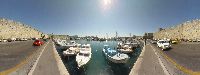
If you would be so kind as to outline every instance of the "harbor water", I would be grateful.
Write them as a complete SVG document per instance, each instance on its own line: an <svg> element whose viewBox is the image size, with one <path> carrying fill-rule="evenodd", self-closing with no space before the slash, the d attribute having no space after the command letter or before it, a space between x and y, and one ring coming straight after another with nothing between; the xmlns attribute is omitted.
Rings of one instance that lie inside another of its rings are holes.
<svg viewBox="0 0 200 75"><path fill-rule="evenodd" d="M135 62L141 51L141 47L135 49L133 53L129 54L130 59L129 59L127 63L123 64L117 64L113 63L106 59L102 51L104 46L104 45L108 45L113 49L117 47L117 41L107 41L102 42L98 41L90 41L78 40L77 43L84 44L91 44L92 52L92 56L89 62L82 68L78 68L77 65L75 58L76 58L75 56L69 57L63 57L62 52L62 50L57 49L61 57L63 62L67 69L70 74L71 75L128 75Z"/></svg>

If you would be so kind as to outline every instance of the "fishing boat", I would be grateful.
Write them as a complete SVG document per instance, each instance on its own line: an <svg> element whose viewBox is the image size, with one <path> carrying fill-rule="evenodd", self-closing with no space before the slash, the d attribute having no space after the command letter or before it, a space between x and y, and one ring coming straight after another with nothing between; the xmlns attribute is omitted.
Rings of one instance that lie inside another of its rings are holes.
<svg viewBox="0 0 200 75"><path fill-rule="evenodd" d="M108 60L114 63L126 63L128 61L129 57L127 54L121 53L116 50L112 49L107 45L104 45L103 52Z"/></svg>
<svg viewBox="0 0 200 75"><path fill-rule="evenodd" d="M69 41L71 42L66 43L66 45L68 48L76 46L77 44L79 44L74 41Z"/></svg>
<svg viewBox="0 0 200 75"><path fill-rule="evenodd" d="M62 40L58 39L55 41L55 43L58 47L58 48L62 50L66 50L68 48L65 42L66 42L66 40Z"/></svg>
<svg viewBox="0 0 200 75"><path fill-rule="evenodd" d="M90 44L83 44L81 48L79 53L78 53L76 57L76 61L78 65L78 67L81 67L88 63L91 58L91 53L92 55L91 51L91 47Z"/></svg>
<svg viewBox="0 0 200 75"><path fill-rule="evenodd" d="M78 44L74 46L69 48L70 49L68 49L64 51L63 50L63 55L66 56L73 56L77 54L80 50L80 48L81 44Z"/></svg>
<svg viewBox="0 0 200 75"><path fill-rule="evenodd" d="M132 53L135 49L136 48L137 48L139 44L136 42L124 42L126 43L122 42L119 42L117 46L117 50L120 52L125 53Z"/></svg>

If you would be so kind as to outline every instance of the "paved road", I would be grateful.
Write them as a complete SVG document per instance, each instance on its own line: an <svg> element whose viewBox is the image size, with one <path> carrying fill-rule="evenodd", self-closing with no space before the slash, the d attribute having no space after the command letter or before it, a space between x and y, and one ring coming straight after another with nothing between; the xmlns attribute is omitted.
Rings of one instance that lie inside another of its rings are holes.
<svg viewBox="0 0 200 75"><path fill-rule="evenodd" d="M42 54L39 58L39 60L34 70L33 71L33 75L60 75L60 72L57 64L53 50L54 48L53 47L53 43L51 40L48 45L47 43L47 45Z"/></svg>
<svg viewBox="0 0 200 75"><path fill-rule="evenodd" d="M200 71L200 44L196 43L180 43L182 44L178 44L172 45L172 49L171 49L167 51L163 51L167 56L171 58L177 63L184 67L193 71Z"/></svg>
<svg viewBox="0 0 200 75"><path fill-rule="evenodd" d="M15 42L8 42L2 43L1 41L0 46L0 72L6 70L15 66L25 59L27 57L34 52L40 48L38 47L33 47L32 45L33 41L20 41L22 42L17 41Z"/></svg>

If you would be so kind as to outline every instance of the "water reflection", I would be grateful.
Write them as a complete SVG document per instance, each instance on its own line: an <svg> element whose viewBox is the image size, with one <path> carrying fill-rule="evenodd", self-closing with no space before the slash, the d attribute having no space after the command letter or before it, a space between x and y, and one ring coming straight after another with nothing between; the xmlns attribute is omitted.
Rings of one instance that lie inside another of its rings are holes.
<svg viewBox="0 0 200 75"><path fill-rule="evenodd" d="M82 44L86 43L91 44L92 50L92 57L90 61L89 61L87 65L86 65L82 68L77 68L77 64L75 58L77 57L73 56L68 58L69 57L63 57L62 54L61 50L58 50L58 52L62 58L63 61L67 69L70 74L71 75L95 75L93 74L98 75L128 75L131 69L134 64L134 63L136 60L136 59L139 55L141 51L141 48L137 48L132 54L129 54L130 58L128 62L125 64L116 64L111 62L106 59L102 51L103 50L103 46L106 44L110 46L112 48L116 47L117 46L117 42L115 41L102 42L96 41L85 41L81 40L83 41L75 41L78 43Z"/></svg>

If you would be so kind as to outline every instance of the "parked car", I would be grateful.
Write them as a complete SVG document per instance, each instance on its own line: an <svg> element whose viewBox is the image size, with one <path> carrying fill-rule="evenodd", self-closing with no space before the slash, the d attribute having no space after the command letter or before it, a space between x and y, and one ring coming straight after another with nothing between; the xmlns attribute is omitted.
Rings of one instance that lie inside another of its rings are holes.
<svg viewBox="0 0 200 75"><path fill-rule="evenodd" d="M153 44L156 44L158 42L155 40L151 40L152 45Z"/></svg>
<svg viewBox="0 0 200 75"><path fill-rule="evenodd" d="M175 40L172 40L171 43L173 44L177 44L179 42Z"/></svg>
<svg viewBox="0 0 200 75"><path fill-rule="evenodd" d="M16 38L10 38L6 40L9 42L16 41Z"/></svg>
<svg viewBox="0 0 200 75"><path fill-rule="evenodd" d="M27 38L23 38L23 41L27 41L28 39Z"/></svg>
<svg viewBox="0 0 200 75"><path fill-rule="evenodd" d="M47 39L42 39L46 42L49 40Z"/></svg>
<svg viewBox="0 0 200 75"><path fill-rule="evenodd" d="M188 42L192 42L192 39L189 39Z"/></svg>
<svg viewBox="0 0 200 75"><path fill-rule="evenodd" d="M192 42L197 42L197 39L193 39Z"/></svg>
<svg viewBox="0 0 200 75"><path fill-rule="evenodd" d="M197 42L200 42L200 39L198 39Z"/></svg>
<svg viewBox="0 0 200 75"><path fill-rule="evenodd" d="M20 37L19 41L23 41L25 39L21 38Z"/></svg>
<svg viewBox="0 0 200 75"><path fill-rule="evenodd" d="M34 46L40 46L44 44L41 40L35 40L33 43Z"/></svg>
<svg viewBox="0 0 200 75"><path fill-rule="evenodd" d="M38 40L38 38L32 38L32 40Z"/></svg>
<svg viewBox="0 0 200 75"><path fill-rule="evenodd" d="M10 38L6 40L9 42L12 42L12 39Z"/></svg>
<svg viewBox="0 0 200 75"><path fill-rule="evenodd" d="M16 41L20 41L20 38L16 38Z"/></svg>
<svg viewBox="0 0 200 75"><path fill-rule="evenodd" d="M29 39L25 38L20 38L20 41L27 41Z"/></svg>
<svg viewBox="0 0 200 75"><path fill-rule="evenodd" d="M2 42L7 42L7 39L3 39Z"/></svg>
<svg viewBox="0 0 200 75"><path fill-rule="evenodd" d="M171 46L168 40L159 40L157 43L157 47L159 47L163 50L171 48Z"/></svg>

